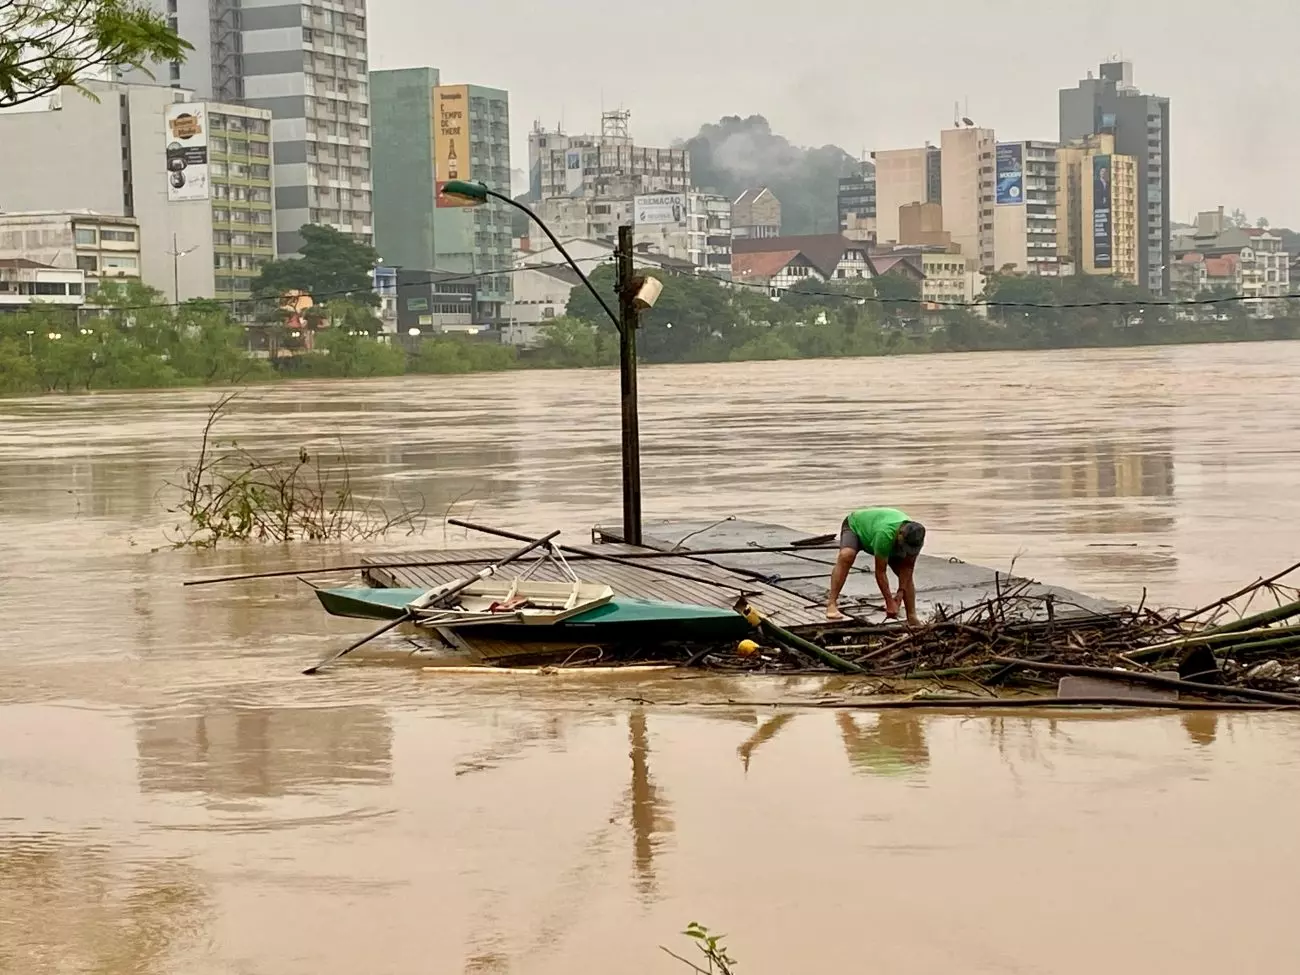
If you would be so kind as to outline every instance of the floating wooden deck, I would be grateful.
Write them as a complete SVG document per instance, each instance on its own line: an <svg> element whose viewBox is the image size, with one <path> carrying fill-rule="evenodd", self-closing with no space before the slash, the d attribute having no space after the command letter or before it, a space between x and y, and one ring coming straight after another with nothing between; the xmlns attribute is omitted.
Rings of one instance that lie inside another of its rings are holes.
<svg viewBox="0 0 1300 975"><path fill-rule="evenodd" d="M1057 619L1113 612L1118 605L1061 587L1033 582L1021 577L957 559L923 554L919 557L915 575L918 615L925 620L939 605L950 611L975 606L1015 589L1020 596L1016 614L1027 621L1047 618L1049 602ZM783 547L808 538L810 533L783 526L742 520L710 521L668 521L647 522L643 527L643 545L656 551L690 551L694 549L734 549ZM829 593L829 576L837 551L822 547L801 552L762 552L698 556L709 563L762 578L782 591L803 597L818 608L818 623L825 624L823 609ZM866 622L883 622L883 606L869 558L861 555L841 594L842 610ZM622 529L617 525L593 529L593 541L620 542Z"/></svg>
<svg viewBox="0 0 1300 975"><path fill-rule="evenodd" d="M614 556L675 552L682 554L645 559L638 564L615 563L594 559L572 559L571 566L583 579L611 586L618 595L730 608L742 592L775 622L798 633L826 626L824 612L835 549L813 547L803 551L692 555L702 549L739 549L789 546L808 537L808 533L783 526L738 520L719 522L663 521L646 523L641 547L622 544L620 526L594 528L592 545L580 546ZM1020 597L1017 615L1024 619L1046 619L1049 604L1057 618L1113 612L1115 604L1057 586L1045 585L954 558L921 555L916 572L918 614L925 619L939 606L949 611L975 606L1014 589ZM492 562L510 553L510 546L461 550L431 550L369 557L363 575L369 585L427 589L463 578L467 561ZM841 598L844 611L866 623L884 623L883 607L870 566L863 557L850 576ZM554 565L543 564L534 575L536 579L559 581L564 577ZM696 577L696 582L665 575L658 568ZM428 563L413 567L394 563Z"/></svg>

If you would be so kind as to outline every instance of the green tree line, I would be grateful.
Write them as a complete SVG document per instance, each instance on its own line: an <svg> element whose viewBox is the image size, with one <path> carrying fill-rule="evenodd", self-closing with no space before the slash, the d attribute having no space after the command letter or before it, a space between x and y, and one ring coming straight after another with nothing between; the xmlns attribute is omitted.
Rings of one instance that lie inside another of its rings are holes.
<svg viewBox="0 0 1300 975"><path fill-rule="evenodd" d="M1200 306L1156 302L1141 288L1104 276L1073 276L1056 279L1007 275L991 276L983 298L991 305L982 316L969 308L926 309L921 307L918 282L894 275L854 282L809 282L795 287L775 302L761 288L724 287L707 278L665 275L663 294L655 307L642 315L638 346L639 358L652 362L710 361L884 355L906 353L1122 346L1300 338L1300 310L1291 303L1280 318L1251 317L1249 304L1235 299ZM566 312L547 336L547 359L577 365L603 365L617 360L617 332L593 297L583 289L574 289ZM603 267L591 278L600 292L613 302L613 272ZM1210 291L1199 298L1208 302L1231 297Z"/></svg>

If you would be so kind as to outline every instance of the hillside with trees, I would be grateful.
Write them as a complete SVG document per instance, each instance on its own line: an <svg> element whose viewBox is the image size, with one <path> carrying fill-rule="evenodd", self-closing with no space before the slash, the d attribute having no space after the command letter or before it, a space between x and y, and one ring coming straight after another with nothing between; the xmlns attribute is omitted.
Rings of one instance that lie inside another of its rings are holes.
<svg viewBox="0 0 1300 975"><path fill-rule="evenodd" d="M843 149L833 144L815 148L799 147L774 132L764 116L754 115L744 119L732 115L702 126L696 135L682 143L690 153L693 181L697 186L734 198L747 187L768 186L782 203L783 234L835 233L839 226L836 205L839 178L860 173L861 163Z"/></svg>

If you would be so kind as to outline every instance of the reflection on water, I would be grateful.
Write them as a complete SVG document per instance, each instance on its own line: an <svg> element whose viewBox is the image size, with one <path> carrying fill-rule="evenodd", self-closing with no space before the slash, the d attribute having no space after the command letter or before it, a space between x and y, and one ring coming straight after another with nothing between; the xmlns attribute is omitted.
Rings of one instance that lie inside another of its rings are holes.
<svg viewBox="0 0 1300 975"><path fill-rule="evenodd" d="M651 898L657 893L654 866L655 852L662 844L663 837L672 831L672 823L668 813L668 805L661 791L654 783L649 766L650 751L645 711L638 709L628 715L631 767L631 781L628 793L630 820L633 842L633 858L638 892L644 897Z"/></svg>
<svg viewBox="0 0 1300 975"><path fill-rule="evenodd" d="M80 972L120 975L162 975L177 970L175 953L198 942L208 922L209 899L193 868L185 862L156 861L142 864L126 862L109 847L54 834L0 835L0 971L29 975L57 975Z"/></svg>
<svg viewBox="0 0 1300 975"><path fill-rule="evenodd" d="M619 511L617 374L594 371L282 386L244 394L226 431L257 452L346 444L358 493L384 498L422 494L433 516L428 535L368 545L224 546L206 553L163 549L158 489L191 454L211 390L0 401L0 960L0 972L339 975L361 972L555 973L674 970L656 950L692 919L720 929L750 972L838 971L937 972L1089 973L1129 966L1184 973L1283 970L1293 953L1289 897L1298 860L1289 813L1300 799L1297 722L1288 716L779 711L753 702L819 691L798 680L463 678L361 659L309 681L298 671L371 627L326 616L294 579L182 589L185 577L350 563L363 551L482 542L441 522L447 512L534 532L560 527L572 543ZM651 367L641 377L646 517L747 517L827 532L860 503L896 502L927 522L935 550L1124 600L1198 605L1295 559L1300 533L1289 494L1300 471L1300 420L1293 403L1300 344L1231 347L922 357L888 370L878 360ZM653 699L728 701L718 709L655 709ZM1234 896L1188 898L1221 886Z"/></svg>
<svg viewBox="0 0 1300 975"><path fill-rule="evenodd" d="M914 713L903 711L885 711L869 718L861 718L849 712L840 712L836 717L846 754L853 769L858 772L886 775L923 770L928 763L929 757L921 721Z"/></svg>
<svg viewBox="0 0 1300 975"><path fill-rule="evenodd" d="M136 720L140 783L142 791L193 792L216 798L275 797L341 783L387 784L391 779L392 730L386 711L376 707L230 707L207 708L192 714L139 715Z"/></svg>

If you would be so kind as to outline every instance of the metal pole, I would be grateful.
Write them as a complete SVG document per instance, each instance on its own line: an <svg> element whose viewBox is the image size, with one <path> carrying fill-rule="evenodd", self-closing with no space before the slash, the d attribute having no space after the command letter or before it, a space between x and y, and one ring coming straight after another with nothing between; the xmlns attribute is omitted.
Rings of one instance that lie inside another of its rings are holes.
<svg viewBox="0 0 1300 975"><path fill-rule="evenodd" d="M171 254L173 260L174 304L179 305L179 289L178 276L179 252L177 235L173 233L173 246Z"/></svg>
<svg viewBox="0 0 1300 975"><path fill-rule="evenodd" d="M640 463L639 456L639 428L637 394L636 334L638 314L633 285L634 272L633 227L624 225L619 228L618 241L616 287L619 302L620 364L622 423L623 502L623 533L625 542L634 545L642 544Z"/></svg>

